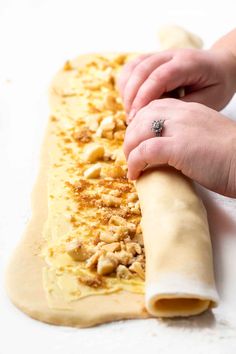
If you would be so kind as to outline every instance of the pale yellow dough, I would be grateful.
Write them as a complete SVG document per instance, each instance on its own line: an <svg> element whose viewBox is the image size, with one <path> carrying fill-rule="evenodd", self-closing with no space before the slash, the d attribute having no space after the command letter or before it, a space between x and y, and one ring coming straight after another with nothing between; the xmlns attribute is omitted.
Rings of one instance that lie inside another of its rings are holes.
<svg viewBox="0 0 236 354"><path fill-rule="evenodd" d="M55 134L52 121L50 121L43 146L40 172L32 196L32 217L22 240L12 257L7 274L7 291L13 303L23 311L35 319L55 324L84 327L115 320L132 318L187 316L200 313L216 304L217 296L214 285L212 262L211 246L205 210L190 182L179 173L171 169L158 169L154 171L144 173L137 183L137 188L141 204L143 233L145 238L146 270L145 296L141 293L124 290L110 293L93 294L71 302L57 288L53 289L55 277L54 270L48 271L41 253L46 242L43 236L50 240L58 239L71 230L71 226L66 218L65 202L62 198L59 204L51 199L48 205L47 184L50 188L60 186L60 173L52 176L49 172L49 150L53 159L57 159L57 152L54 148ZM66 93L74 83L74 77L62 70L58 74L53 82L55 94L52 93L50 102L52 114L58 114L66 129L71 123L71 119L77 115L77 98L68 91L69 102L73 103L68 106L62 104L57 93L62 91ZM72 62L72 66L81 67L93 59L94 55L86 55L80 57ZM55 298L50 297L51 290L56 294ZM52 286L49 292L48 288L49 282ZM64 284L69 283L66 277ZM50 176L48 185L48 172ZM56 210L60 211L57 216Z"/></svg>
<svg viewBox="0 0 236 354"><path fill-rule="evenodd" d="M211 243L206 212L202 202L194 190L193 184L178 171L172 168L160 167L146 170L136 183L142 211L142 227L144 238L146 257L146 273L145 302L148 312L154 316L167 317L196 315L217 304L218 296L215 287Z"/></svg>
<svg viewBox="0 0 236 354"><path fill-rule="evenodd" d="M43 147L41 159L41 168L32 195L32 216L22 240L12 256L7 272L6 286L8 294L11 300L17 307L30 316L35 319L52 324L79 327L88 327L102 323L112 321L123 319L138 318L145 318L150 317L145 308L143 295L123 291L107 295L98 295L86 297L78 301L75 301L70 304L70 310L65 308L65 304L63 299L58 299L58 309L49 307L45 291L43 285L42 271L45 266L45 262L40 255L42 246L44 242L42 236L44 224L47 219L47 193L48 151L50 147L50 141L51 137L49 125L46 137L43 143Z"/></svg>
<svg viewBox="0 0 236 354"><path fill-rule="evenodd" d="M164 50L170 49L187 48L191 48L198 49L202 48L203 44L203 42L200 37L186 30L179 26L175 25L168 25L170 26L165 26L159 30L158 35L160 43L161 49Z"/></svg>
<svg viewBox="0 0 236 354"><path fill-rule="evenodd" d="M55 178L56 184L55 192L59 191L61 174L52 177L50 170L50 157L54 162L58 153L55 149L55 133L54 122L50 120L45 139L43 143L40 172L32 196L32 217L22 240L12 257L7 273L7 280L6 285L9 296L13 303L23 311L32 317L39 320L54 324L83 327L87 327L102 323L121 319L138 318L146 318L150 316L145 309L143 292L131 292L123 290L111 293L106 290L97 296L96 288L91 294L76 301L68 302L63 293L55 291L56 297L49 299L47 292L47 282L49 273L45 275L46 263L42 256L42 252L45 246L45 236L51 239L63 237L63 234L69 232L71 226L66 217L65 202L68 206L69 200L57 203L53 205L54 200L50 201L47 190L48 186L51 191ZM62 106L58 95L54 89L66 91L70 84L70 72L61 70L56 76L52 84L53 88L50 99L51 111L61 117L61 122L65 124L65 130L71 121L69 117L76 116L79 111L76 104ZM70 63L77 67L83 67L87 63L94 60L95 55L84 55ZM72 108L72 112L65 111ZM50 215L48 211L48 204L50 208ZM59 211L58 215L53 211Z"/></svg>

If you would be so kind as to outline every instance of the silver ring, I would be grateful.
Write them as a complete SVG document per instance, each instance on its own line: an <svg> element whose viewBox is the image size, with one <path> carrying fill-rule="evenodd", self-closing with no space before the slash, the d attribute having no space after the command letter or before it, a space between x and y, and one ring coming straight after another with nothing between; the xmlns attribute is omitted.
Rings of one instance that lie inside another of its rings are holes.
<svg viewBox="0 0 236 354"><path fill-rule="evenodd" d="M164 124L165 120L155 120L152 122L151 131L153 131L155 133L156 137L160 137L162 136L162 132L164 127Z"/></svg>

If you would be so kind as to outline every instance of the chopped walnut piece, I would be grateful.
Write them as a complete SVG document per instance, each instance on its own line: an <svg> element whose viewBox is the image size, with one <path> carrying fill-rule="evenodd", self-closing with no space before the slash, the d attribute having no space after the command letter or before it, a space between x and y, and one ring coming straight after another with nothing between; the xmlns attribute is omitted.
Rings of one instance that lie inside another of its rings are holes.
<svg viewBox="0 0 236 354"><path fill-rule="evenodd" d="M102 201L104 205L104 206L111 207L116 207L120 206L121 202L121 198L116 197L111 195L106 194L102 194L101 197Z"/></svg>
<svg viewBox="0 0 236 354"><path fill-rule="evenodd" d="M117 104L116 97L115 97L112 95L108 93L105 97L104 102L104 108L111 111L115 111L117 108Z"/></svg>
<svg viewBox="0 0 236 354"><path fill-rule="evenodd" d="M87 128L84 128L78 131L75 131L72 136L73 136L74 139L79 143L89 143L92 139L92 134L91 130Z"/></svg>
<svg viewBox="0 0 236 354"><path fill-rule="evenodd" d="M128 236L124 238L123 241L126 245L128 243L132 241L131 240L130 236Z"/></svg>
<svg viewBox="0 0 236 354"><path fill-rule="evenodd" d="M86 275L82 275L84 276L78 276L78 281L87 286L95 288L98 288L105 285L105 280L99 275L92 276Z"/></svg>
<svg viewBox="0 0 236 354"><path fill-rule="evenodd" d="M131 212L137 215L141 215L140 204L140 203L138 200L133 206L132 205L130 209L131 211Z"/></svg>
<svg viewBox="0 0 236 354"><path fill-rule="evenodd" d="M126 226L121 225L117 226L115 225L110 225L109 230L110 231L114 234L117 235L118 239L121 240L122 240L128 236L128 230Z"/></svg>
<svg viewBox="0 0 236 354"><path fill-rule="evenodd" d="M130 253L124 250L120 250L122 251L115 252L114 254L118 261L120 263L124 265L126 265L131 264L132 258L133 260L133 255Z"/></svg>
<svg viewBox="0 0 236 354"><path fill-rule="evenodd" d="M124 226L128 225L127 224L126 220L118 215L112 215L110 219L109 220L109 225Z"/></svg>
<svg viewBox="0 0 236 354"><path fill-rule="evenodd" d="M91 253L80 241L76 240L74 241L72 241L66 244L65 248L68 255L72 257L75 261L83 261L89 258Z"/></svg>
<svg viewBox="0 0 236 354"><path fill-rule="evenodd" d="M112 215L112 216L109 221L109 225L124 226L122 227L126 228L129 233L132 234L136 231L136 225L131 222L127 222L125 219L118 215Z"/></svg>
<svg viewBox="0 0 236 354"><path fill-rule="evenodd" d="M117 242L123 239L128 235L127 233L127 229L122 226L111 226L108 231L102 231L100 234L100 240L105 242L108 243Z"/></svg>
<svg viewBox="0 0 236 354"><path fill-rule="evenodd" d="M95 144L91 144L85 149L84 156L84 160L91 163L95 162L98 160L103 158L104 154L104 147L101 145L97 144L93 143Z"/></svg>
<svg viewBox="0 0 236 354"><path fill-rule="evenodd" d="M124 122L125 124L126 120L126 113L123 111L119 111L115 113L115 117L116 121L119 121L120 120Z"/></svg>
<svg viewBox="0 0 236 354"><path fill-rule="evenodd" d="M137 261L141 263L143 265L144 265L145 259L143 254L140 254L135 257L135 261Z"/></svg>
<svg viewBox="0 0 236 354"><path fill-rule="evenodd" d="M125 130L126 129L126 125L123 119L117 118L116 121L116 129L117 131L121 130Z"/></svg>
<svg viewBox="0 0 236 354"><path fill-rule="evenodd" d="M133 192L134 193L129 193L127 196L127 201L130 202L136 202L138 200L138 196L137 193Z"/></svg>
<svg viewBox="0 0 236 354"><path fill-rule="evenodd" d="M69 60L67 60L64 65L63 70L65 71L69 71L73 69L73 68Z"/></svg>
<svg viewBox="0 0 236 354"><path fill-rule="evenodd" d="M113 253L109 252L105 255L101 255L99 258L97 266L97 271L99 275L106 275L112 273L116 268L118 264L118 262L116 258Z"/></svg>
<svg viewBox="0 0 236 354"><path fill-rule="evenodd" d="M108 193L110 194L117 197L121 197L122 196L122 192L119 190L112 190Z"/></svg>
<svg viewBox="0 0 236 354"><path fill-rule="evenodd" d="M113 138L113 132L111 131L105 131L102 133L102 137L106 138L107 139L112 140Z"/></svg>
<svg viewBox="0 0 236 354"><path fill-rule="evenodd" d="M115 165L119 165L121 166L126 165L126 159L124 153L122 149L119 149L115 151L112 155L112 159L115 160Z"/></svg>
<svg viewBox="0 0 236 354"><path fill-rule="evenodd" d="M136 231L136 233L132 240L136 242L142 246L144 245L143 234L141 233L137 233Z"/></svg>
<svg viewBox="0 0 236 354"><path fill-rule="evenodd" d="M114 132L114 139L117 140L122 140L123 142L125 135L125 131L123 130L118 131Z"/></svg>
<svg viewBox="0 0 236 354"><path fill-rule="evenodd" d="M100 129L101 127L102 131L110 131L114 129L116 124L115 125L115 121L113 116L108 116L106 117L102 120L100 124Z"/></svg>
<svg viewBox="0 0 236 354"><path fill-rule="evenodd" d="M102 246L101 248L108 252L114 252L120 250L120 243L118 242L111 242L113 243L109 243Z"/></svg>
<svg viewBox="0 0 236 354"><path fill-rule="evenodd" d="M99 126L100 114L90 114L92 115L87 115L85 118L86 124L92 132L96 132Z"/></svg>
<svg viewBox="0 0 236 354"><path fill-rule="evenodd" d="M94 165L93 165L86 170L84 172L84 177L90 179L95 178L99 178L100 176L101 169L101 165L102 164L98 163Z"/></svg>
<svg viewBox="0 0 236 354"><path fill-rule="evenodd" d="M118 165L116 166L112 166L110 165L103 168L103 175L106 177L116 178L120 178L125 176L125 172L122 168L122 167Z"/></svg>
<svg viewBox="0 0 236 354"><path fill-rule="evenodd" d="M126 250L131 253L133 254L131 255L141 254L142 252L141 246L137 243L133 242L129 242L127 243L126 244Z"/></svg>
<svg viewBox="0 0 236 354"><path fill-rule="evenodd" d="M127 57L127 54L117 54L117 55L114 59L115 63L117 63L119 65L124 65L126 61Z"/></svg>
<svg viewBox="0 0 236 354"><path fill-rule="evenodd" d="M120 244L121 250L126 250L126 246L124 242L125 241L120 241Z"/></svg>
<svg viewBox="0 0 236 354"><path fill-rule="evenodd" d="M125 266L120 264L117 268L117 269L116 273L118 278L123 279L130 279L132 275L128 268Z"/></svg>
<svg viewBox="0 0 236 354"><path fill-rule="evenodd" d="M142 266L140 262L136 261L134 262L133 262L131 266L130 265L129 270L131 270L133 272L137 273L140 277L141 279L145 279L145 273Z"/></svg>
<svg viewBox="0 0 236 354"><path fill-rule="evenodd" d="M84 82L84 88L90 90L96 90L100 89L101 85L101 82L99 81L90 80L86 82Z"/></svg>
<svg viewBox="0 0 236 354"><path fill-rule="evenodd" d="M97 248L101 248L102 246L106 244L106 243L107 242L102 241L98 242L97 247Z"/></svg>
<svg viewBox="0 0 236 354"><path fill-rule="evenodd" d="M89 112L93 114L95 113L96 114L100 113L103 109L101 104L99 108L99 103L98 105L96 101L95 103L95 99L93 102L90 101L87 103Z"/></svg>
<svg viewBox="0 0 236 354"><path fill-rule="evenodd" d="M86 268L95 268L97 264L98 260L98 258L104 253L100 250L96 251L88 260L87 258L86 264Z"/></svg>
<svg viewBox="0 0 236 354"><path fill-rule="evenodd" d="M141 223L139 223L136 228L136 233L142 233L142 230Z"/></svg>
<svg viewBox="0 0 236 354"><path fill-rule="evenodd" d="M107 232L101 232L100 235L100 240L101 240L107 243L111 243L119 241L119 240L118 236L109 231L105 231Z"/></svg>

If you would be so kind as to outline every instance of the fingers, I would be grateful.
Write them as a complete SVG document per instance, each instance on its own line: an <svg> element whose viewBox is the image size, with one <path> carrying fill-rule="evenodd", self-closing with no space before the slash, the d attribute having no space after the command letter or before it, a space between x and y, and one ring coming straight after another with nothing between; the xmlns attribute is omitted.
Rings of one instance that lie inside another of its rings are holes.
<svg viewBox="0 0 236 354"><path fill-rule="evenodd" d="M145 58L136 65L130 73L128 79L123 87L123 91L124 105L127 113L129 113L131 106L136 95L140 87L153 71L158 67L168 61L172 59L172 54L169 50L161 53L155 54ZM160 97L155 97L158 98Z"/></svg>
<svg viewBox="0 0 236 354"><path fill-rule="evenodd" d="M164 120L164 124L163 128L162 137L169 137L177 133L178 127L178 117L181 107L186 104L176 99L163 99L161 100L156 100L152 102L148 105L144 107L137 113L135 117L132 121L127 127L123 147L126 159L128 159L130 152L138 146L142 142L148 139L155 137L155 133L152 130L152 122L155 120Z"/></svg>
<svg viewBox="0 0 236 354"><path fill-rule="evenodd" d="M189 137L189 128L187 122L189 122L189 112L193 111L189 103L185 103L180 100L174 99L167 98L153 101L139 111L128 127L126 132L124 144L124 150L128 165L128 178L133 179L137 179L140 173L147 165L162 164L168 164L177 167L179 159L181 161L181 156L184 152L178 148L179 142L184 139L185 136ZM164 120L163 132L161 137L156 137L152 131L151 128L153 120L160 120L160 119Z"/></svg>
<svg viewBox="0 0 236 354"><path fill-rule="evenodd" d="M155 165L170 164L171 156L172 156L173 144L174 139L171 137L165 137L161 138L153 138L146 140L141 143L129 154L128 162L128 179L134 180L138 178L142 170L148 165Z"/></svg>
<svg viewBox="0 0 236 354"><path fill-rule="evenodd" d="M160 98L164 93L169 92L177 88L182 86L189 85L193 79L193 69L192 71L193 64L186 65L186 63L182 63L176 62L173 60L162 65L152 72L151 74L140 87L132 104L131 109L136 112L151 101L157 98Z"/></svg>
<svg viewBox="0 0 236 354"><path fill-rule="evenodd" d="M146 58L147 58L153 54L148 53L150 54L145 54L141 55L125 64L119 76L117 85L119 90L122 97L123 99L123 95L124 89L129 78L132 72L136 66Z"/></svg>
<svg viewBox="0 0 236 354"><path fill-rule="evenodd" d="M135 123L133 123L134 121L133 119L132 123L134 124L128 126L128 127L126 131L124 143L123 148L126 159L128 159L130 152L134 149L142 142L148 139L156 137L154 132L152 130L152 123L154 120L158 120L160 117L153 115L152 117L150 114L145 117L145 113L142 120L141 118L137 123L136 118L135 119ZM170 136L170 125L167 119L165 119L164 124L162 137L165 136L165 137Z"/></svg>

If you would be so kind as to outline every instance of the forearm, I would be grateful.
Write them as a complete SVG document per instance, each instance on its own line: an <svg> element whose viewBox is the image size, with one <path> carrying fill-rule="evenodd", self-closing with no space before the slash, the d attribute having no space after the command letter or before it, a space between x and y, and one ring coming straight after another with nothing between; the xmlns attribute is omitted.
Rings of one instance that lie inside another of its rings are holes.
<svg viewBox="0 0 236 354"><path fill-rule="evenodd" d="M226 65L228 66L230 74L234 89L236 92L236 28L221 38L215 43L214 44L211 49L213 51L220 51L228 54L227 55Z"/></svg>
<svg viewBox="0 0 236 354"><path fill-rule="evenodd" d="M214 50L221 49L226 49L230 51L235 58L236 61L236 29L233 30L222 37L212 46L212 49L216 49Z"/></svg>

